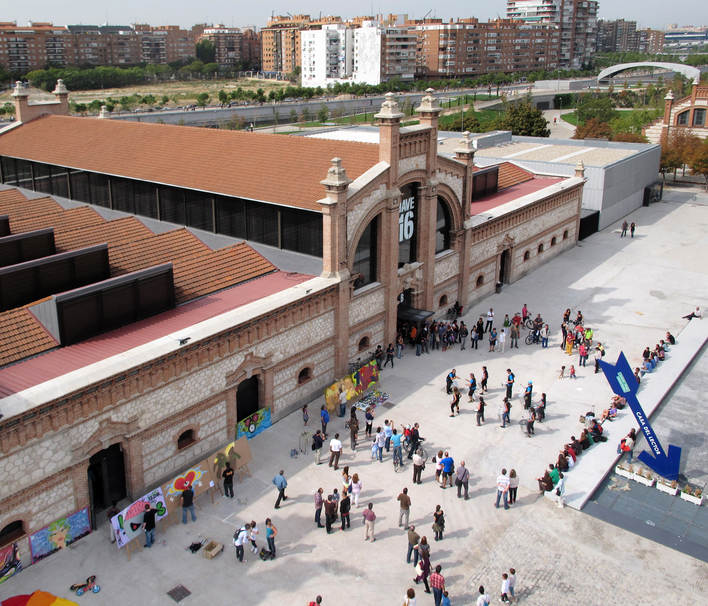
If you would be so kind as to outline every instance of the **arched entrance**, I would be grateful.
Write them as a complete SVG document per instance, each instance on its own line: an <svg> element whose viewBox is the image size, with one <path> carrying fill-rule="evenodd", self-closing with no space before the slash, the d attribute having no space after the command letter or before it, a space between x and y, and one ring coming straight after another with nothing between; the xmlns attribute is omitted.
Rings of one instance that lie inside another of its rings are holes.
<svg viewBox="0 0 708 606"><path fill-rule="evenodd" d="M126 485L124 455L120 444L114 444L90 457L89 461L88 476L89 492L91 511L94 514L108 508L114 500L119 501L127 497Z"/></svg>
<svg viewBox="0 0 708 606"><path fill-rule="evenodd" d="M237 420L240 421L256 413L259 409L259 389L258 374L243 380L238 384L237 393Z"/></svg>
<svg viewBox="0 0 708 606"><path fill-rule="evenodd" d="M511 263L511 251L507 248L502 252L500 256L499 271L498 282L506 284L510 283Z"/></svg>

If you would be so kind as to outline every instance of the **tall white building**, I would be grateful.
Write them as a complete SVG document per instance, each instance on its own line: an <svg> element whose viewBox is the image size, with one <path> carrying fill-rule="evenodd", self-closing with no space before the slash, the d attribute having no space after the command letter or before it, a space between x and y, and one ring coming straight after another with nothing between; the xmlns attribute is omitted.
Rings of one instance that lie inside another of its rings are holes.
<svg viewBox="0 0 708 606"><path fill-rule="evenodd" d="M364 21L360 27L353 27L343 24L324 25L321 30L310 30L301 32L302 86L325 87L329 84L349 82L353 84L367 84L376 85L396 77L406 81L412 81L415 73L417 36L414 30L403 27L385 27L373 21Z"/></svg>

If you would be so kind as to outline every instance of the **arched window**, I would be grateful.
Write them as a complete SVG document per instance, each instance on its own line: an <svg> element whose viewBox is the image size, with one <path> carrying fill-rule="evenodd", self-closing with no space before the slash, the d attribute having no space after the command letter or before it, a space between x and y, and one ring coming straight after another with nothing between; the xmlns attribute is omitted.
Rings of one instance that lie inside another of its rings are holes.
<svg viewBox="0 0 708 606"><path fill-rule="evenodd" d="M676 124L679 125L687 125L688 123L689 118L690 110L687 110L677 115Z"/></svg>
<svg viewBox="0 0 708 606"><path fill-rule="evenodd" d="M443 295L440 297L439 304L439 308L441 308L445 307L448 303L448 299L447 295Z"/></svg>
<svg viewBox="0 0 708 606"><path fill-rule="evenodd" d="M307 382L312 379L312 368L306 367L301 370L298 376L298 384L303 384Z"/></svg>
<svg viewBox="0 0 708 606"><path fill-rule="evenodd" d="M184 449L190 446L196 442L196 433L192 428L183 432L178 438L177 442L178 450Z"/></svg>
<svg viewBox="0 0 708 606"><path fill-rule="evenodd" d="M563 240L564 240L568 239L569 235L569 234L568 230L565 230L563 234Z"/></svg>
<svg viewBox="0 0 708 606"><path fill-rule="evenodd" d="M11 544L20 538L25 535L24 524L20 519L12 522L4 527L0 532L0 547Z"/></svg>
<svg viewBox="0 0 708 606"><path fill-rule="evenodd" d="M552 247L556 245L557 241L556 237L554 236L551 241L551 245Z"/></svg>
<svg viewBox="0 0 708 606"><path fill-rule="evenodd" d="M544 251L544 244L542 243L540 244L539 244L537 252L540 254Z"/></svg>
<svg viewBox="0 0 708 606"><path fill-rule="evenodd" d="M525 251L523 258L524 261L528 261L530 258L530 251L526 250L528 251Z"/></svg>
<svg viewBox="0 0 708 606"><path fill-rule="evenodd" d="M479 275L477 278L476 282L476 286L477 288L481 287L484 283L484 275Z"/></svg>
<svg viewBox="0 0 708 606"><path fill-rule="evenodd" d="M368 349L370 345L370 341L368 336L366 336L360 339L358 346L358 351L360 352L364 351Z"/></svg>
<svg viewBox="0 0 708 606"><path fill-rule="evenodd" d="M377 254L378 232L378 216L371 221L362 234L358 244L354 255L353 268L353 275L355 276L354 289L360 288L377 280Z"/></svg>
<svg viewBox="0 0 708 606"><path fill-rule="evenodd" d="M447 206L440 197L438 197L437 204L436 238L435 247L435 253L437 254L450 248L450 218Z"/></svg>

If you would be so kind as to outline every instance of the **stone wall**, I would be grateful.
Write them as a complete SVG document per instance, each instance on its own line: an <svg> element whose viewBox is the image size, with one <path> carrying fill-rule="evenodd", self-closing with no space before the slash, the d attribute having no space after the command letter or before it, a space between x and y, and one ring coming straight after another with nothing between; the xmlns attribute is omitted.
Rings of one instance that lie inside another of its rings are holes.
<svg viewBox="0 0 708 606"><path fill-rule="evenodd" d="M384 321L380 320L372 324L360 328L349 336L348 349L348 358L350 363L354 363L359 357L364 358L371 351L375 350L377 345L381 345L385 349L383 341L384 339ZM366 336L369 336L369 347L359 352L358 345L361 339Z"/></svg>
<svg viewBox="0 0 708 606"><path fill-rule="evenodd" d="M349 327L355 326L370 317L384 311L385 303L384 290L382 286L378 286L373 292L369 292L355 296L350 306L349 315Z"/></svg>
<svg viewBox="0 0 708 606"><path fill-rule="evenodd" d="M435 261L435 265L434 282L436 286L445 281L458 274L459 270L459 259L460 255L455 251L446 251L438 256Z"/></svg>

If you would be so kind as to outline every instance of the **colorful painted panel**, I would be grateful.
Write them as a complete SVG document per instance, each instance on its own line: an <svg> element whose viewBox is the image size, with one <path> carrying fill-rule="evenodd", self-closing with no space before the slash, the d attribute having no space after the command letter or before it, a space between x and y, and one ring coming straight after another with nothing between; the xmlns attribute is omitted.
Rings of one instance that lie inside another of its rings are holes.
<svg viewBox="0 0 708 606"><path fill-rule="evenodd" d="M264 408L243 420L238 422L237 427L237 439L246 436L249 440L271 426L271 418L270 409Z"/></svg>
<svg viewBox="0 0 708 606"><path fill-rule="evenodd" d="M2 583L18 572L22 570L22 565L19 557L18 544L14 543L0 550L0 584Z"/></svg>
<svg viewBox="0 0 708 606"><path fill-rule="evenodd" d="M364 366L351 376L354 378L356 395L362 394L365 390L373 384L379 382L379 370L375 361L373 361Z"/></svg>
<svg viewBox="0 0 708 606"><path fill-rule="evenodd" d="M337 410L339 403L339 396L340 390L343 390L349 400L363 393L366 389L379 380L379 372L378 367L375 361L371 361L354 373L343 378L329 387L325 389L324 393L328 411L331 413Z"/></svg>
<svg viewBox="0 0 708 606"><path fill-rule="evenodd" d="M190 468L169 482L162 486L162 490L168 512L172 512L181 507L181 503L180 498L186 484L190 485L194 492L194 499L198 498L202 493L206 492L212 481L212 476L208 465L206 461L201 461L200 463Z"/></svg>
<svg viewBox="0 0 708 606"><path fill-rule="evenodd" d="M156 520L160 520L167 515L167 511L163 494L162 488L159 487L133 503L111 519L112 530L116 538L117 547L121 548L143 532L142 527L145 508L145 504L148 503L157 510Z"/></svg>
<svg viewBox="0 0 708 606"><path fill-rule="evenodd" d="M35 563L62 549L87 535L91 532L88 509L87 507L53 523L30 536L29 539L32 562Z"/></svg>

